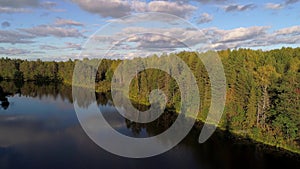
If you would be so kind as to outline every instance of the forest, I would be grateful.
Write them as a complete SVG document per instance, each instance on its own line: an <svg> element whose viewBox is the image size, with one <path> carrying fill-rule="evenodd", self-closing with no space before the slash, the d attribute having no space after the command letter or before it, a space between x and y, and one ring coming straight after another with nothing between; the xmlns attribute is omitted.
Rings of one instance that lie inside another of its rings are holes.
<svg viewBox="0 0 300 169"><path fill-rule="evenodd" d="M227 84L226 104L221 123L220 122L219 127L263 143L284 148L296 152L300 153L300 48L283 48L267 51L247 49L226 50L217 51L223 63ZM72 85L72 77L75 64L78 60L69 60L65 62L45 61L38 60L34 61L16 59L0 58L0 81L14 81L17 87L26 82L33 82L37 85L44 86L42 85L65 83L63 84ZM154 69L149 69L139 73L131 82L130 87L130 98L133 102L144 105L149 105L148 97L150 92L154 89L159 89L163 90L168 99L166 108L175 112L179 110L180 102L180 91L175 79L170 76L170 72L165 72ZM192 71L197 81L200 95L200 104L198 120L203 121L207 115L210 105L210 80L207 71L198 56L203 55L207 53L185 52L180 52L175 55L184 61ZM103 59L99 67L95 78L96 84L95 88L97 92L109 93L113 75L116 69L123 60L117 60ZM142 59L144 59L154 62L161 63L163 59L167 59L174 56L175 54L166 54L159 56L153 56L145 58L136 58L128 62L137 62Z"/></svg>

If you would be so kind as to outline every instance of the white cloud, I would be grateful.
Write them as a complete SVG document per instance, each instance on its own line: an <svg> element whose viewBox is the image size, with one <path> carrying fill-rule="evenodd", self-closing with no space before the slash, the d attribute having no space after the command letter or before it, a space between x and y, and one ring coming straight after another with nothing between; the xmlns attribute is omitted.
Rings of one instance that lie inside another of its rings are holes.
<svg viewBox="0 0 300 169"><path fill-rule="evenodd" d="M131 2L131 7L133 11L140 12L146 12L147 10L147 5L149 5L145 2L139 1L140 0L135 0Z"/></svg>
<svg viewBox="0 0 300 169"><path fill-rule="evenodd" d="M251 27L244 27L227 30L220 29L215 27L202 29L203 34L195 29L176 28L170 29L150 29L139 27L132 27L124 29L122 33L118 34L118 36L126 35L135 33L138 34L147 33L147 32L151 34L144 36L133 36L127 39L125 42L135 42L138 44L135 47L140 50L147 51L164 51L168 52L170 51L174 51L179 48L185 49L185 46L180 42L182 42L190 46L201 44L198 48L207 50L210 49L215 49L220 50L229 48L250 47L259 47L276 45L291 44L296 44L300 42L300 26L294 26L286 28L271 32L269 26L255 26ZM212 42L210 44L205 38ZM120 42L116 42L113 44L117 44ZM113 41L114 38L110 39Z"/></svg>
<svg viewBox="0 0 300 169"><path fill-rule="evenodd" d="M39 6L39 7L43 8L52 12L64 12L67 10L63 9L55 8L59 5L55 2L51 1L43 1L45 2L41 2Z"/></svg>
<svg viewBox="0 0 300 169"><path fill-rule="evenodd" d="M257 6L253 4L242 5L232 4L230 5L228 5L224 7L225 12L241 11L245 11L248 10L253 9Z"/></svg>
<svg viewBox="0 0 300 169"><path fill-rule="evenodd" d="M264 6L268 9L281 9L285 6L284 5L276 3L268 3Z"/></svg>
<svg viewBox="0 0 300 169"><path fill-rule="evenodd" d="M85 26L81 23L73 20L64 19L60 18L58 20L57 18L54 24L54 25L61 26Z"/></svg>
<svg viewBox="0 0 300 169"><path fill-rule="evenodd" d="M213 20L213 16L207 13L202 13L200 17L199 18L197 23L201 24L211 22Z"/></svg>
<svg viewBox="0 0 300 169"><path fill-rule="evenodd" d="M51 45L40 45L40 49L43 50L56 50L61 49L59 47Z"/></svg>
<svg viewBox="0 0 300 169"><path fill-rule="evenodd" d="M34 43L33 39L37 38L42 37L54 37L63 38L67 37L78 38L85 38L85 36L79 30L72 27L64 27L67 26L83 26L83 24L76 21L58 18L53 24L45 25L40 25L28 28L22 28L15 30L0 30L0 43L8 43L12 44L25 43ZM4 28L10 26L10 23L6 21L0 25ZM41 46L44 48L48 48L50 49L52 47L46 46Z"/></svg>
<svg viewBox="0 0 300 169"><path fill-rule="evenodd" d="M81 44L78 44L70 42L65 42L65 45L63 46L59 46L47 45L43 44L45 45L40 45L40 49L43 50L55 50L62 49L60 50L66 49L70 49L81 50L82 48Z"/></svg>
<svg viewBox="0 0 300 169"><path fill-rule="evenodd" d="M300 0L286 0L282 3L267 3L265 4L265 8L269 9L276 10L284 8L289 5L299 2Z"/></svg>
<svg viewBox="0 0 300 169"><path fill-rule="evenodd" d="M177 20L181 18L171 17L166 17L166 15L165 14L161 14L157 13L154 15L149 14L145 13L144 14L134 15L136 16L132 17L119 18L107 20L106 22L111 22L119 24L125 24L127 25L144 22L158 22L172 24L176 24Z"/></svg>
<svg viewBox="0 0 300 169"><path fill-rule="evenodd" d="M68 49L72 49L81 50L82 48L81 44L78 44L70 42L65 42L65 46L66 45L64 48Z"/></svg>
<svg viewBox="0 0 300 169"><path fill-rule="evenodd" d="M30 0L0 0L0 13L24 13L31 12L35 9L37 8L41 8L55 12L62 12L66 10L60 9L56 9L54 8L58 5L57 4L56 2L48 1Z"/></svg>
<svg viewBox="0 0 300 169"><path fill-rule="evenodd" d="M174 2L162 1L151 1L148 5L148 11L155 12L163 12L175 15L181 17L186 17L198 8L189 4L182 4Z"/></svg>
<svg viewBox="0 0 300 169"><path fill-rule="evenodd" d="M194 6L187 3L166 1L152 1L148 3L138 0L114 0L110 1L102 0L73 0L71 1L79 5L82 9L92 13L98 14L102 16L103 17L113 17L115 18L125 16L130 14L134 12L163 12L179 16L180 17L186 17L198 8Z"/></svg>
<svg viewBox="0 0 300 169"><path fill-rule="evenodd" d="M201 30L184 28L156 28L134 27L130 27L126 28L120 33L116 35L116 37L101 37L100 41L104 43L104 39L106 44L110 39L110 44L114 45L122 43L124 47L125 42L134 42L137 44L131 48L135 48L146 51L163 51L160 49L164 49L168 52L171 51L175 51L180 48L184 49L188 46L193 48L198 47L204 47L208 45L212 47L209 43L210 40L214 46L218 46L218 48L227 46L231 48L232 47L241 45L248 46L250 42L260 37L266 36L269 27L265 26L256 26L244 28L244 27L228 30L224 30L217 28L206 28ZM134 35L122 42L116 41L117 37L124 37L128 37L128 35ZM143 33L143 36L139 35Z"/></svg>
<svg viewBox="0 0 300 169"><path fill-rule="evenodd" d="M254 26L252 27L243 27L226 30L214 27L210 28L205 28L200 31L196 29L188 28L159 28L137 27L129 27L122 29L122 31L112 35L113 36L107 36L101 35L93 38L96 44L102 44L94 46L96 47L101 46L94 51L88 54L90 57L103 56L113 58L132 58L137 56L144 57L154 54L160 54L163 52L169 53L192 49L192 51L196 49L200 51L209 50L221 50L229 48L248 48L281 45L300 44L300 26L295 26L272 31L269 26ZM70 46L74 46L74 49L80 45L76 44L70 44ZM128 37L126 40L126 38L119 41L120 37ZM106 49L112 49L107 53Z"/></svg>
<svg viewBox="0 0 300 169"><path fill-rule="evenodd" d="M167 1L182 2L195 2L200 3L205 5L208 4L223 4L228 2L228 0L165 0Z"/></svg>
<svg viewBox="0 0 300 169"><path fill-rule="evenodd" d="M26 28L20 29L22 31L30 34L35 36L42 37L52 36L57 37L83 37L83 36L77 29L71 28L66 28L58 27L50 25L42 25L38 26L30 28Z"/></svg>
<svg viewBox="0 0 300 169"><path fill-rule="evenodd" d="M31 10L26 8L20 8L8 7L4 7L0 6L0 13L26 13L31 12Z"/></svg>
<svg viewBox="0 0 300 169"><path fill-rule="evenodd" d="M9 55L19 55L32 53L29 51L24 49L12 48L6 48L0 47L0 54Z"/></svg>
<svg viewBox="0 0 300 169"><path fill-rule="evenodd" d="M214 48L219 50L228 48L249 47L258 47L278 45L292 44L296 44L300 43L300 26L294 26L285 28L271 32L267 31L269 27L265 26L263 27L259 27L239 28L231 30L221 30L217 28L210 28L205 31L208 32L213 32L210 38L214 44L208 45L205 47L208 49Z"/></svg>
<svg viewBox="0 0 300 169"><path fill-rule="evenodd" d="M80 8L89 12L101 15L103 17L121 17L130 14L131 10L131 6L129 2L130 1L118 0L109 0L111 1L103 0L73 0L71 1L79 5Z"/></svg>
<svg viewBox="0 0 300 169"><path fill-rule="evenodd" d="M300 26L291 26L293 27L284 28L276 31L275 34L278 35L299 35L300 33Z"/></svg>
<svg viewBox="0 0 300 169"><path fill-rule="evenodd" d="M140 50L153 51L162 51L166 52L171 50L175 50L177 48L185 48L185 46L175 38L169 37L159 34L137 34L125 40L127 42L136 42L137 44L136 48Z"/></svg>
<svg viewBox="0 0 300 169"><path fill-rule="evenodd" d="M11 7L15 8L30 7L35 7L39 6L39 0L1 0L0 2L0 6L3 7Z"/></svg>
<svg viewBox="0 0 300 169"><path fill-rule="evenodd" d="M0 30L0 43L8 43L12 44L23 43L33 43L32 39L35 37L35 36L27 34L21 33L20 32L7 30L8 31Z"/></svg>
<svg viewBox="0 0 300 169"><path fill-rule="evenodd" d="M266 34L266 30L270 27L262 26L253 26L255 27L244 28L244 27L233 29L228 31L224 31L224 33L220 41L223 42L241 41L255 38L256 37L261 36L265 34Z"/></svg>
<svg viewBox="0 0 300 169"><path fill-rule="evenodd" d="M300 0L285 0L285 4L287 5L296 3L300 1Z"/></svg>
<svg viewBox="0 0 300 169"><path fill-rule="evenodd" d="M46 9L52 9L57 6L57 3L55 2L50 1L47 1L43 2L39 5L42 7Z"/></svg>

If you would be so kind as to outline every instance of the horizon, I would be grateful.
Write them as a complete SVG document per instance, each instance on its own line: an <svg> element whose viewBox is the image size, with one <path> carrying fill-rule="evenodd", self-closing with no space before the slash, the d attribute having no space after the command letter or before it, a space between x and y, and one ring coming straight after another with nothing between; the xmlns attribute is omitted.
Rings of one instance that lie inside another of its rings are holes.
<svg viewBox="0 0 300 169"><path fill-rule="evenodd" d="M73 61L71 62L77 61L81 61L86 59L91 60L97 59L100 60L106 59L107 60L115 60L113 61L122 60L131 60L141 58L155 57L154 56L160 57L166 54L167 55L175 54L175 55L181 52L197 52L200 54L206 53L211 51L216 52L220 52L229 50L230 51L249 50L255 51L270 52L277 50L288 49L296 49L300 48L300 47L280 47L282 48L266 49L267 50L259 49L243 48L229 49L215 50L201 51L203 52L193 51L181 51L177 52L169 53L153 54L148 56L142 57L143 56L138 56L131 58L91 58L85 57L77 59L78 58L70 58L66 60L43 60L42 58L30 59L15 58L5 57L0 56L0 59L9 59L13 60L30 61L35 61L33 62L40 60L43 62L53 62L51 61L58 62L64 62Z"/></svg>

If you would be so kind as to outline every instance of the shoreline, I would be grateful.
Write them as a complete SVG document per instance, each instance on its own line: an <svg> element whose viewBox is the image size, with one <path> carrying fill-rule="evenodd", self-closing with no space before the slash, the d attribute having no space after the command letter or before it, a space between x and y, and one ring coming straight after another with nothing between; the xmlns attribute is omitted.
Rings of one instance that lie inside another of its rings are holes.
<svg viewBox="0 0 300 169"><path fill-rule="evenodd" d="M214 125L217 129L218 130L225 132L228 132L236 137L239 137L243 139L250 139L253 144L259 143L260 144L268 146L274 150L278 152L283 150L293 154L299 156L300 154L300 149L297 149L287 145L275 143L271 141L264 139L260 137L255 137L254 135L247 131L242 132L240 131L227 129L227 128L220 125L221 123L219 125L215 124L211 124L209 125ZM135 98L130 98L130 99L133 105L134 104L142 106L148 106L150 105L142 102L144 101L138 100ZM194 127L196 127L199 123L203 124L205 123L205 119L201 118L198 116L195 122ZM94 89L96 94L97 93L101 93L108 94L111 92L109 91L101 91L96 89L96 87ZM62 84L68 86L72 88L72 83L64 81L59 84ZM166 110L173 113L177 113L178 115L178 112L166 107ZM86 88L87 87L81 86L77 86L80 87ZM198 114L199 116L200 112L198 112ZM282 150L277 150L280 149Z"/></svg>
<svg viewBox="0 0 300 169"><path fill-rule="evenodd" d="M272 147L274 149L282 149L291 153L298 155L300 155L300 147L299 149L295 149L287 145L279 144L269 141L259 137L256 137L252 134L246 131L247 132L242 133L238 131L234 130L229 130L224 127L220 126L221 123L218 124L220 125L215 124L211 124L209 125L213 125L218 129L224 132L228 131L229 133L233 134L238 137L241 137L251 139L251 141L255 142ZM143 106L150 106L149 104L145 103L141 100L137 100L137 99L132 97L130 98L129 98L133 104L135 104ZM201 118L200 119L199 116L196 119L194 126L199 122L204 124L205 123L205 119ZM96 86L95 89L95 93L102 93L107 94L111 92L109 91L101 91L96 89ZM63 84L72 86L72 84L63 82ZM167 107L166 106L167 111L170 111L171 109ZM179 113L175 111L175 112L173 111L173 113ZM198 112L198 116L200 113L202 112ZM82 86L77 86L80 87L84 87ZM208 122L207 124L209 124Z"/></svg>

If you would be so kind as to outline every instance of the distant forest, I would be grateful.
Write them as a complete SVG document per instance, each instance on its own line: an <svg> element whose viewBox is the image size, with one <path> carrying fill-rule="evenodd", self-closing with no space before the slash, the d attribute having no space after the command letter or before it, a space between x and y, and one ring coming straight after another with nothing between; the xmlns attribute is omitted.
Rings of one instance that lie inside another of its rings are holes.
<svg viewBox="0 0 300 169"><path fill-rule="evenodd" d="M268 51L245 49L217 51L223 63L227 82L227 97L225 111L223 115L220 127L245 136L271 145L278 146L300 153L300 52L300 48L282 48ZM32 61L4 58L0 58L0 80L7 81L7 80L14 81L19 84L28 81L32 81L38 85L44 85L54 83L62 83L71 85L74 66L76 62L71 60L64 62L44 62L40 60ZM130 99L136 103L148 105L149 103L147 99L151 90L158 88L163 90L168 98L167 104L167 108L178 112L180 104L180 92L175 80L168 73L158 70L150 69L139 73L131 82L130 93ZM206 70L196 52L181 52L176 54L189 66L197 80L201 100L198 120L204 120L208 112L210 104L210 81ZM103 59L97 71L96 80L96 91L101 92L110 92L110 84L114 71L122 61L116 60ZM174 53L169 55L155 56L144 58L137 58L133 60L146 59L153 60L160 62L162 58L173 57Z"/></svg>

